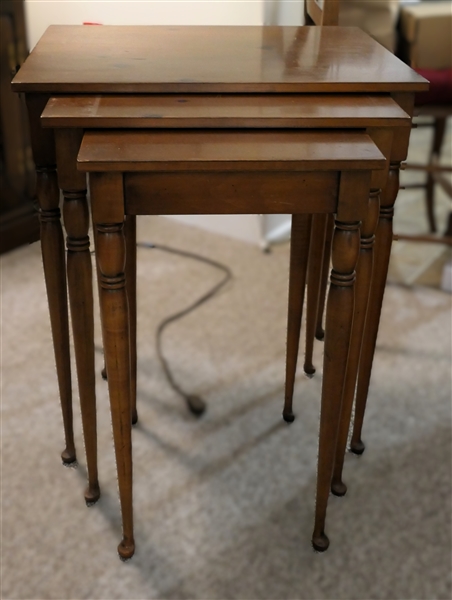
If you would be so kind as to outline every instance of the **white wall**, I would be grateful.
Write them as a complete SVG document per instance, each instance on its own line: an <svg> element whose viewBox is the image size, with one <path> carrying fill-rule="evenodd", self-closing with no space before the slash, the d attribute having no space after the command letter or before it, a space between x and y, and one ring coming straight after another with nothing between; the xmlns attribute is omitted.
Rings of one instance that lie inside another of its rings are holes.
<svg viewBox="0 0 452 600"><path fill-rule="evenodd" d="M33 48L48 26L52 24L81 24L85 22L97 22L107 25L245 25L301 24L302 2L298 0L145 0L138 1L132 0L26 0L25 5L29 48ZM177 216L172 218L219 233L257 244L261 244L263 232L271 234L275 227L280 227L280 217L266 216L264 224L258 215L229 215L223 216L207 215L205 216Z"/></svg>
<svg viewBox="0 0 452 600"><path fill-rule="evenodd" d="M263 0L156 0L128 0L26 0L26 12L29 46L32 48L50 24L81 24L86 21L97 22L107 25L225 25L261 25L263 21Z"/></svg>

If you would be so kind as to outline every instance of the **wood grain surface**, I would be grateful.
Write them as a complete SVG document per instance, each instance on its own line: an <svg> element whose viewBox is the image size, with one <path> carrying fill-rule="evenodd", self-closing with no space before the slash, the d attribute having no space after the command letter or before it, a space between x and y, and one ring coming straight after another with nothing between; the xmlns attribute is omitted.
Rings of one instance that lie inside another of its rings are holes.
<svg viewBox="0 0 452 600"><path fill-rule="evenodd" d="M334 169L379 169L385 167L385 157L366 134L358 132L299 132L295 131L277 132L261 131L213 130L208 132L172 131L89 131L85 133L78 157L78 168L85 171L142 171L217 170L221 165L221 170L270 170L274 171L287 170L322 171Z"/></svg>
<svg viewBox="0 0 452 600"><path fill-rule="evenodd" d="M120 26L91 27L55 25L48 28L14 79L12 83L14 91L62 93L127 93L278 92L411 92L428 90L428 82L358 28L330 27L280 27Z"/></svg>
<svg viewBox="0 0 452 600"><path fill-rule="evenodd" d="M333 94L327 95L313 94L245 95L241 94L227 95L208 94L198 95L116 95L98 96L84 95L51 97L41 117L42 127L111 128L236 128L344 128L344 118L349 128L408 126L412 123L410 118L389 95L347 95Z"/></svg>

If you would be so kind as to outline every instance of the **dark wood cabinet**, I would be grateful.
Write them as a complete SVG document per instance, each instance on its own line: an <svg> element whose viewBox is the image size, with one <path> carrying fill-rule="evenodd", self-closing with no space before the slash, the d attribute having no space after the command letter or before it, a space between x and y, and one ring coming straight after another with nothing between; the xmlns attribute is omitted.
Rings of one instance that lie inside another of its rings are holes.
<svg viewBox="0 0 452 600"><path fill-rule="evenodd" d="M33 202L35 187L35 171L31 151L27 116L24 98L11 91L11 80L19 66L23 63L27 54L26 34L23 2L15 0L2 0L0 8L0 148L0 252L3 253L16 247L39 239L39 221Z"/></svg>

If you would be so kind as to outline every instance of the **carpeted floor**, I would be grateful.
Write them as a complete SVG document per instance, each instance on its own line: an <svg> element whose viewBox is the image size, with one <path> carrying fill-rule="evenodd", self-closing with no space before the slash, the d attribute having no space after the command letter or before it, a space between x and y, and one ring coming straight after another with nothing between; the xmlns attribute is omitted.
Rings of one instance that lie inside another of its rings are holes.
<svg viewBox="0 0 452 600"><path fill-rule="evenodd" d="M158 321L207 289L219 276L210 267L154 250L139 250L139 424L134 431L136 557L125 565L116 556L120 525L106 386L98 376L100 478L103 496L96 506L87 510L82 497L85 473L79 414L76 408L77 444L80 464L78 470L61 467L62 430L39 249L37 244L11 253L3 261L3 469L2 480L3 506L3 597L7 599L175 598L181 599L332 598L449 598L451 545L450 496L451 458L450 295L433 289L388 287L365 431L368 449L362 458L347 456L345 477L351 491L345 499L331 498L328 523L332 544L326 555L313 554L310 545L314 500L321 372L311 380L299 373L295 398L297 421L289 427L280 418L283 397L288 246L280 246L267 256L253 247L158 218L141 219L139 237L198 251L231 265L235 279L219 297L169 329L164 343L179 382L208 401L209 409L200 422L191 417L165 381L155 355L154 334ZM322 347L318 344L316 361L319 366Z"/></svg>
<svg viewBox="0 0 452 600"><path fill-rule="evenodd" d="M98 354L99 467L102 496L97 506L87 509L83 499L86 473L76 386L73 382L78 469L61 466L62 428L39 245L25 247L2 257L2 596L3 600L74 599L241 599L398 599L446 599L451 598L451 296L433 287L406 287L403 252L396 253L385 301L365 429L366 452L360 459L347 454L344 473L350 491L344 499L331 497L327 525L332 547L323 555L315 554L310 547L314 507L322 343L316 346L317 374L312 380L298 374L295 397L297 419L290 427L281 420L284 378L288 245L281 245L266 256L253 247L160 218L140 218L138 238L199 252L229 265L235 274L232 283L215 299L168 329L163 346L180 384L208 400L208 411L200 421L191 416L165 380L155 352L155 328L161 319L201 295L221 277L212 267L154 250L139 250L138 408L140 421L133 431L136 556L128 563L119 562L115 548L120 539L119 507L106 384L101 379L102 355ZM101 345L98 328L96 344Z"/></svg>

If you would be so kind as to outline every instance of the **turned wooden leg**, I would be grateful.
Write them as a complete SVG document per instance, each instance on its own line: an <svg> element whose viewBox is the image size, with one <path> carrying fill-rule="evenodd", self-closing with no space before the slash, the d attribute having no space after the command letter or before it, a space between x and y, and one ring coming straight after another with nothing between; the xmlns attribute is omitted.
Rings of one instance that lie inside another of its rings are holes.
<svg viewBox="0 0 452 600"><path fill-rule="evenodd" d="M342 400L341 418L339 428L334 469L331 489L332 493L338 496L345 495L347 488L342 479L342 473L350 423L363 336L370 289L372 280L373 262L373 248L375 237L375 232L378 221L379 209L380 190L372 190L369 197L367 217L362 222L361 230L360 251L356 271L355 296L355 304L354 315L344 390Z"/></svg>
<svg viewBox="0 0 452 600"><path fill-rule="evenodd" d="M131 427L130 386L130 367L128 309L125 275L125 241L123 233L123 223L115 224L97 224L96 252L100 274L100 303L102 318L103 340L107 370L118 480L123 526L123 538L118 547L120 558L127 559L132 557L135 549L133 531L132 480L132 450Z"/></svg>
<svg viewBox="0 0 452 600"><path fill-rule="evenodd" d="M295 214L292 218L290 261L287 339L286 368L285 399L283 417L286 422L294 422L292 403L297 362L306 279L311 221L311 215Z"/></svg>
<svg viewBox="0 0 452 600"><path fill-rule="evenodd" d="M312 543L315 550L324 551L329 547L329 540L325 533L325 522L328 498L330 491L341 408L341 404L353 317L355 269L359 248L359 222L345 223L336 220L333 240L331 282L328 298L326 320L325 337L324 368L321 407L315 522Z"/></svg>
<svg viewBox="0 0 452 600"><path fill-rule="evenodd" d="M334 225L334 215L328 215L327 217L325 237L325 244L324 248L320 287L318 304L316 312L316 329L315 336L317 340L324 340L323 318L326 294L331 257L331 248Z"/></svg>
<svg viewBox="0 0 452 600"><path fill-rule="evenodd" d="M84 494L87 504L95 503L100 498L97 464L97 434L95 384L95 361L92 274L92 268L90 252L90 242L88 234L89 224L89 215L86 194L86 190L73 191L63 190L64 202L63 210L65 227L67 234L67 268L68 284L76 362L88 475L88 487Z"/></svg>
<svg viewBox="0 0 452 600"><path fill-rule="evenodd" d="M375 239L374 256L374 266L363 340L357 383L354 424L350 450L356 454L363 454L365 447L361 437L372 367L386 282L392 244L393 232L392 224L394 211L394 205L399 189L399 175L400 163L391 163L389 173L387 186L381 195L381 202L379 218Z"/></svg>
<svg viewBox="0 0 452 600"><path fill-rule="evenodd" d="M56 172L54 168L37 168L37 196L40 207L40 225L41 245L45 279L48 299L52 333L65 435L65 448L61 455L64 464L70 464L76 462L76 453L74 443L70 357L68 312L66 283L66 271L64 245L59 206L59 192Z"/></svg>
<svg viewBox="0 0 452 600"><path fill-rule="evenodd" d="M328 215L318 214L312 217L311 235L310 240L307 280L307 303L306 314L305 355L304 370L307 375L312 375L316 372L312 361L313 355L314 341L317 322L317 313L319 302L319 298L325 241L326 223Z"/></svg>
<svg viewBox="0 0 452 600"><path fill-rule="evenodd" d="M77 171L76 160L83 133L78 129L64 130L58 129L55 133L58 175L58 182L64 196L63 214L67 237L67 274L77 372L88 476L88 486L85 492L85 500L89 506L97 501L100 495L97 465L97 441L95 379L94 321L93 312L92 267L90 252L89 227L89 214L86 193L86 175Z"/></svg>
<svg viewBox="0 0 452 600"><path fill-rule="evenodd" d="M136 278L136 216L132 215L127 215L124 228L126 243L126 281L129 311L130 352L130 373L131 389L130 393L132 424L136 424L138 420L136 401L137 360L137 339L136 341L137 327L136 294L137 285Z"/></svg>

